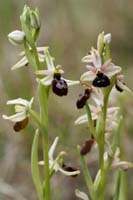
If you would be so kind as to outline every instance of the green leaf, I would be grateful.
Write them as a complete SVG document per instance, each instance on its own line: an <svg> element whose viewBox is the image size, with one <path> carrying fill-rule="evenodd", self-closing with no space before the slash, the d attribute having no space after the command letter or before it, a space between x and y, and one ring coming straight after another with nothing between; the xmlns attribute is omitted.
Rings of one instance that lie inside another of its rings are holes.
<svg viewBox="0 0 133 200"><path fill-rule="evenodd" d="M115 189L115 194L113 200L119 200L120 189L121 177L120 172L119 170L117 177Z"/></svg>
<svg viewBox="0 0 133 200"><path fill-rule="evenodd" d="M123 200L127 199L127 186L125 174L123 171L118 171L117 173L116 182L114 194L113 200Z"/></svg>
<svg viewBox="0 0 133 200"><path fill-rule="evenodd" d="M32 148L31 157L31 165L32 175L33 181L35 185L39 198L39 200L43 200L43 195L42 186L40 178L39 168L38 163L38 146L39 134L38 129L37 129L34 136Z"/></svg>
<svg viewBox="0 0 133 200"><path fill-rule="evenodd" d="M92 117L91 111L89 106L87 102L86 104L86 108L88 120L90 130L94 137L96 137L95 130L93 122ZM94 138L96 139L98 138Z"/></svg>

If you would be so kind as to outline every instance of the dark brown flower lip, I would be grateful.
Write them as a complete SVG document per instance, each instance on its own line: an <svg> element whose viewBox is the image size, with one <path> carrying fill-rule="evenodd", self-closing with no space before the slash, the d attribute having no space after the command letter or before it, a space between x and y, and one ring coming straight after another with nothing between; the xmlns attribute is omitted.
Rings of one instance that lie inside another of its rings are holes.
<svg viewBox="0 0 133 200"><path fill-rule="evenodd" d="M115 87L117 90L117 91L122 92L123 92L123 89L121 88L116 84ZM122 83L123 85L127 85L123 82Z"/></svg>
<svg viewBox="0 0 133 200"><path fill-rule="evenodd" d="M89 98L91 94L91 91L93 90L89 89L85 89L84 93L79 95L79 97L76 103L77 108L79 109L83 108L86 103L86 102Z"/></svg>
<svg viewBox="0 0 133 200"><path fill-rule="evenodd" d="M65 171L72 172L77 171L77 169L68 165L66 165L63 161L62 167ZM72 175L71 177L77 177L78 175L77 173L76 175Z"/></svg>
<svg viewBox="0 0 133 200"><path fill-rule="evenodd" d="M108 77L109 76L107 76L101 72L99 72L96 74L96 78L93 80L92 85L96 87L106 87L110 85L110 81Z"/></svg>
<svg viewBox="0 0 133 200"><path fill-rule="evenodd" d="M93 136L91 139L86 140L84 144L82 146L80 152L80 154L84 156L85 155L90 152L92 147L95 141Z"/></svg>
<svg viewBox="0 0 133 200"><path fill-rule="evenodd" d="M13 127L14 131L18 132L25 128L26 128L27 124L28 126L29 118L28 117L23 120L15 123Z"/></svg>
<svg viewBox="0 0 133 200"><path fill-rule="evenodd" d="M54 93L59 96L66 96L68 93L68 86L66 81L62 79L61 78L61 74L57 73L55 73L52 81L52 89L53 93Z"/></svg>

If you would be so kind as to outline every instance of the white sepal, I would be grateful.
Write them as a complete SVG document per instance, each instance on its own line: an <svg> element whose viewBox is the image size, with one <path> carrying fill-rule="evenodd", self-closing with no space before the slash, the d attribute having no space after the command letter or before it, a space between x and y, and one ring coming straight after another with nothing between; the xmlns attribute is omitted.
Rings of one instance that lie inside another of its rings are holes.
<svg viewBox="0 0 133 200"><path fill-rule="evenodd" d="M18 122L23 120L27 117L26 116L25 112L21 112L10 116L4 115L2 115L3 119L8 120L12 122Z"/></svg>

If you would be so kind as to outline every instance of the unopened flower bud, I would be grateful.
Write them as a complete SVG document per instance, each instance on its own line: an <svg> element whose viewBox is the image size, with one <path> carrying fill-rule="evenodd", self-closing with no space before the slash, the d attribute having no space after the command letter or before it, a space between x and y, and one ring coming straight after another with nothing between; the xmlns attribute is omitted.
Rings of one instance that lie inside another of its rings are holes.
<svg viewBox="0 0 133 200"><path fill-rule="evenodd" d="M97 44L97 48L100 54L104 53L103 52L104 46L104 32L103 32L98 35Z"/></svg>
<svg viewBox="0 0 133 200"><path fill-rule="evenodd" d="M33 28L38 29L40 28L40 22L39 17L37 13L33 11L31 11L30 15L31 25Z"/></svg>
<svg viewBox="0 0 133 200"><path fill-rule="evenodd" d="M104 38L104 43L106 43L107 41L108 45L111 41L111 34L109 33L105 35Z"/></svg>
<svg viewBox="0 0 133 200"><path fill-rule="evenodd" d="M9 41L13 44L16 45L23 44L25 35L23 31L15 30L17 31L14 31L8 34Z"/></svg>

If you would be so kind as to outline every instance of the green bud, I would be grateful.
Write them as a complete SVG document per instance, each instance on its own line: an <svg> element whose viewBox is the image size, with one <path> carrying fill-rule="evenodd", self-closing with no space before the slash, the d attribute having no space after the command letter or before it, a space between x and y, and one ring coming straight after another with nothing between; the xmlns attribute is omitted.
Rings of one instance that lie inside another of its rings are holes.
<svg viewBox="0 0 133 200"><path fill-rule="evenodd" d="M31 11L30 14L30 22L32 27L36 29L39 29L40 27L40 21L38 13L34 11Z"/></svg>
<svg viewBox="0 0 133 200"><path fill-rule="evenodd" d="M104 32L103 32L99 34L98 37L97 44L97 48L100 54L101 55L102 55L104 48Z"/></svg>
<svg viewBox="0 0 133 200"><path fill-rule="evenodd" d="M25 24L29 27L30 27L30 8L25 5L23 10L22 17Z"/></svg>

